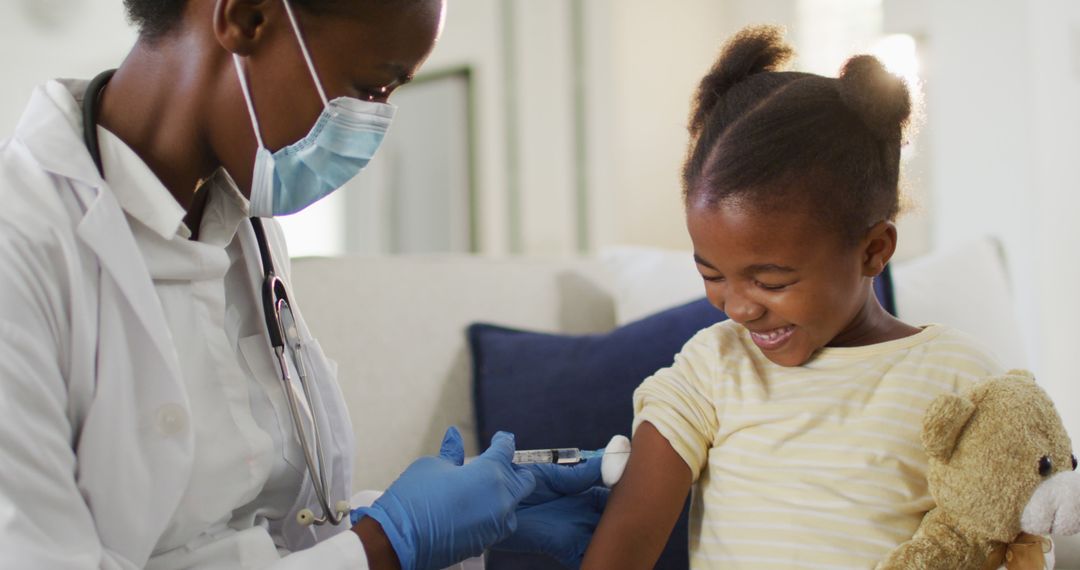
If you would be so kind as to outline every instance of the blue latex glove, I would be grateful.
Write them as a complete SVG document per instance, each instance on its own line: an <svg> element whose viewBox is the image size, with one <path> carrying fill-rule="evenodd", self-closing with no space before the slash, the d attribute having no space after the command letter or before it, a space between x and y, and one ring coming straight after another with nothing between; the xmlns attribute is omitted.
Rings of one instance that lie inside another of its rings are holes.
<svg viewBox="0 0 1080 570"><path fill-rule="evenodd" d="M463 465L464 452L461 434L452 426L444 437L439 456L422 458L414 462L372 506L355 510L352 516L354 523L364 516L371 517L381 525L397 555L403 570L434 570L443 568L480 554L489 546L509 536L517 528L516 509L521 500L533 492L535 481L532 472L512 464L514 441L512 434L500 432L494 436L491 447L467 465Z"/></svg>
<svg viewBox="0 0 1080 570"><path fill-rule="evenodd" d="M536 482L536 486L533 492L522 502L523 506L539 504L569 495L576 495L602 483L601 466L601 459L592 459L573 465L541 464L533 464L522 466L533 474Z"/></svg>
<svg viewBox="0 0 1080 570"><path fill-rule="evenodd" d="M609 491L597 485L601 484L601 460L594 459L572 466L545 464L525 466L535 475L536 487L533 493L523 501L517 513L518 527L511 537L492 548L499 550L549 554L567 567L578 568L604 509Z"/></svg>
<svg viewBox="0 0 1080 570"><path fill-rule="evenodd" d="M580 494L562 497L546 502L519 509L517 514L518 528L511 537L493 547L494 549L521 552L539 552L553 557L566 567L575 569L579 568L607 501L609 490L600 486L591 488Z"/></svg>

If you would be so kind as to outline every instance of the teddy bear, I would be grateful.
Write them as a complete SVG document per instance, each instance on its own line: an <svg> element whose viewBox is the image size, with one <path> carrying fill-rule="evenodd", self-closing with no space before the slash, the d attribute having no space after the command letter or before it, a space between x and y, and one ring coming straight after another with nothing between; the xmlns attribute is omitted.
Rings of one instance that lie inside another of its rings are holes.
<svg viewBox="0 0 1080 570"><path fill-rule="evenodd" d="M1080 475L1069 437L1049 396L1036 384L1032 373L1015 369L1004 375L979 381L961 394L943 394L933 401L923 418L922 441L928 456L928 486L937 506L927 513L912 539L900 545L876 567L880 570L991 570L1001 567L1010 570L1042 570L1053 567L1051 533L1063 535L1080 533Z"/></svg>

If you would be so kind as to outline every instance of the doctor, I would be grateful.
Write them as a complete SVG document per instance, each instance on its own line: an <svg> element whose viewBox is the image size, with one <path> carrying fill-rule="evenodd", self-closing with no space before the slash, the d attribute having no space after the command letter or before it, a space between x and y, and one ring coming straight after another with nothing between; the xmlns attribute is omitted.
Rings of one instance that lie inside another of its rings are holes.
<svg viewBox="0 0 1080 570"><path fill-rule="evenodd" d="M91 81L51 81L36 89L13 137L0 146L0 568L441 568L492 547L546 552L575 567L604 504L596 466L540 469L512 466L513 437L502 433L480 458L464 466L460 434L448 431L439 455L415 461L373 506L349 514L353 437L334 371L288 298L289 268L284 240L272 216L298 211L346 183L370 160L395 112L386 100L427 58L442 28L445 0L124 0L141 38L118 70Z"/></svg>

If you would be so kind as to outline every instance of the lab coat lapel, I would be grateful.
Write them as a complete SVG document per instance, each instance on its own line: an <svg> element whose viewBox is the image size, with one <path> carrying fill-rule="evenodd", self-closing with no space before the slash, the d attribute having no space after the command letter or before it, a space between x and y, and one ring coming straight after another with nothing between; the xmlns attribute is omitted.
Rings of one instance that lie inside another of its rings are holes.
<svg viewBox="0 0 1080 570"><path fill-rule="evenodd" d="M100 517L98 532L103 542L141 566L145 564L173 516L190 478L195 433L190 428L175 434L161 430L162 414L185 419L190 412L177 354L153 282L118 202L107 188L98 188L76 230L76 235L95 256L102 271L102 295L109 295L113 301L99 310L114 309L102 317L98 350L108 352L99 353L98 409L119 411L120 417L111 422L105 414L90 415L83 427L83 436L79 446L81 472L79 482L96 517ZM109 458L108 446L119 445L132 455L121 459ZM126 305L130 319L115 310L118 305ZM155 512L151 519L140 520L151 505ZM146 417L154 418L156 429L147 429ZM126 495L130 501L116 502L108 498ZM117 468L126 470L122 477L110 472ZM120 378L110 377L109 371L120 371ZM140 524L136 530L128 527L134 522Z"/></svg>
<svg viewBox="0 0 1080 570"><path fill-rule="evenodd" d="M132 235L118 203L112 193L104 189L100 189L77 228L77 234L94 252L100 261L102 268L110 273L124 295L128 300L166 365L168 374L178 382L181 376L175 347L169 337L164 313L153 287L152 278Z"/></svg>
<svg viewBox="0 0 1080 570"><path fill-rule="evenodd" d="M82 134L80 98L72 94L85 92L86 82L71 82L67 85L58 81L50 81L34 89L29 105L16 128L16 138L23 141L30 153L44 170L72 181L79 199L86 209L84 217L77 226L77 234L95 253L104 269L112 275L160 353L173 381L179 382L180 374L175 349L167 335L166 321L158 299L153 289L152 280L117 201L107 187L86 149Z"/></svg>
<svg viewBox="0 0 1080 570"><path fill-rule="evenodd" d="M64 178L68 178L95 187L100 187L104 182L85 147L82 135L83 129L80 123L82 116L79 102L62 82L50 81L35 88L32 94L26 110L16 126L15 138L24 142L30 153L43 169ZM86 82L70 81L70 88L81 94L85 89Z"/></svg>

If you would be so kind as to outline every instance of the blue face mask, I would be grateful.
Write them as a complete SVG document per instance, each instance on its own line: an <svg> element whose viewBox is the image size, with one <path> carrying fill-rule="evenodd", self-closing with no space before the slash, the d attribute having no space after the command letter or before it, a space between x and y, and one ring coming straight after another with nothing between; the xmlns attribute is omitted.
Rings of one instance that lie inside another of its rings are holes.
<svg viewBox="0 0 1080 570"><path fill-rule="evenodd" d="M324 105L323 111L305 138L272 153L265 147L240 57L234 54L234 60L258 143L250 195L250 216L265 217L293 214L332 193L354 177L367 165L384 139L396 109L391 104L366 101L349 97L341 97L328 101L311 59L288 1L283 0L306 63Z"/></svg>

